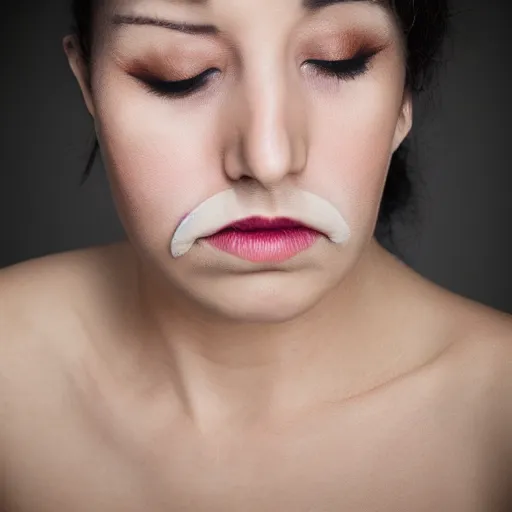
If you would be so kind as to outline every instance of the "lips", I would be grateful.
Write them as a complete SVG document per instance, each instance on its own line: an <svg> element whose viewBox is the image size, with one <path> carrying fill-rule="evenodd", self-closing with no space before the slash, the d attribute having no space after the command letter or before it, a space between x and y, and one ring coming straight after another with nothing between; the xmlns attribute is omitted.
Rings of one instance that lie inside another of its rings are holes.
<svg viewBox="0 0 512 512"><path fill-rule="evenodd" d="M261 217L253 217L245 219L230 224L220 229L217 233L229 231L255 232L262 231L267 231L297 229L311 229L307 226L290 218L276 218L272 219Z"/></svg>
<svg viewBox="0 0 512 512"><path fill-rule="evenodd" d="M260 217L251 217L230 224L205 239L207 243L219 250L255 263L270 262L276 263L285 261L310 248L319 237L319 233L299 222L288 218L277 218L271 219Z"/></svg>

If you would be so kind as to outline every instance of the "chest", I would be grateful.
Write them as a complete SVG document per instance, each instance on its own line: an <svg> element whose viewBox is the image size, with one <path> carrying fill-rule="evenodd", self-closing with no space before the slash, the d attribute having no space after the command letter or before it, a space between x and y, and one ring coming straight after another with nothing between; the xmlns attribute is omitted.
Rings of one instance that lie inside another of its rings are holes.
<svg viewBox="0 0 512 512"><path fill-rule="evenodd" d="M403 408L386 410L377 407L355 410L353 414L340 414L334 410L322 415L307 417L293 426L260 428L248 434L223 433L201 439L180 423L141 432L141 422L101 425L86 422L55 419L54 427L25 440L22 456L12 469L16 485L12 487L12 497L21 512L53 512L60 510L108 512L174 511L178 512L251 511L337 512L341 510L386 512L448 510L455 512L491 512L493 468L484 433L476 418L462 414L433 414L421 408Z"/></svg>

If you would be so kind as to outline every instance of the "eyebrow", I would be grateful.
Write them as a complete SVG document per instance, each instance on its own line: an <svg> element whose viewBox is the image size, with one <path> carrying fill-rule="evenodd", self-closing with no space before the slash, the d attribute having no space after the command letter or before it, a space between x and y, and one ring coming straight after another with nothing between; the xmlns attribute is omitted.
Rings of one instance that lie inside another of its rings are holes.
<svg viewBox="0 0 512 512"><path fill-rule="evenodd" d="M307 11L315 11L332 5L346 3L358 3L365 2L371 4L382 4L382 0L303 0L302 7Z"/></svg>
<svg viewBox="0 0 512 512"><path fill-rule="evenodd" d="M133 15L114 14L111 20L112 24L117 25L150 25L190 34L215 35L221 32L216 26L208 24L193 24L182 22L174 22L158 18L152 17ZM379 5L383 4L383 0L302 0L302 5L303 9L310 13L314 12L332 5L340 4L359 3L365 3ZM204 6L208 4L209 0L167 0L171 3L197 5Z"/></svg>

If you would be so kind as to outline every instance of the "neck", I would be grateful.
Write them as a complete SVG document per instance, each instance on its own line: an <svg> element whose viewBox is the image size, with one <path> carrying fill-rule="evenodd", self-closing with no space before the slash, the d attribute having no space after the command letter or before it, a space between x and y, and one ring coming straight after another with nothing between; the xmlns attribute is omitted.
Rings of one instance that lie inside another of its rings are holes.
<svg viewBox="0 0 512 512"><path fill-rule="evenodd" d="M379 385L397 372L396 361L403 356L403 347L397 335L402 326L394 308L391 283L406 268L373 240L351 274L313 308L301 316L281 324L246 324L223 320L165 290L139 266L139 292L141 323L153 342L158 358L165 360L177 398L186 413L203 428L207 429L216 424L246 424L271 414L291 414L322 403L342 400Z"/></svg>

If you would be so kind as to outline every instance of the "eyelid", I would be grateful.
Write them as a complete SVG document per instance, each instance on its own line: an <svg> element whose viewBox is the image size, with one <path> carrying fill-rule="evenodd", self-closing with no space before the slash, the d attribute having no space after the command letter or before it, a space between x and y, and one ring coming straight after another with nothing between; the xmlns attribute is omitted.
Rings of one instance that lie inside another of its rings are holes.
<svg viewBox="0 0 512 512"><path fill-rule="evenodd" d="M210 76L221 71L216 68L209 68L201 73L187 79L174 81L170 80L162 80L152 76L135 76L138 80L142 82L149 92L158 96L177 99L190 96L204 89L208 85ZM309 59L304 63L313 65L317 74L340 80L352 79L364 74L367 71L369 62L380 50L362 50L352 58L340 60L331 60Z"/></svg>
<svg viewBox="0 0 512 512"><path fill-rule="evenodd" d="M217 68L209 68L201 73L192 77L182 80L175 81L171 80L162 80L151 76L137 77L143 83L150 93L166 97L178 97L188 96L204 87L208 82L209 77L219 71Z"/></svg>
<svg viewBox="0 0 512 512"><path fill-rule="evenodd" d="M352 56L348 58L340 59L335 59L331 60L327 59L309 59L305 62L314 62L337 63L342 63L340 62L348 63L366 60L370 59L377 55L381 50L380 48L370 49L366 49L361 49Z"/></svg>
<svg viewBox="0 0 512 512"><path fill-rule="evenodd" d="M365 73L368 69L368 66L373 59L379 52L378 50L367 51L363 51L348 59L332 60L309 59L304 63L314 66L315 72L321 75L329 75L335 78L343 79L348 78L354 78Z"/></svg>

